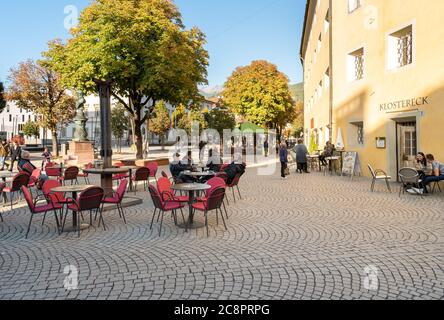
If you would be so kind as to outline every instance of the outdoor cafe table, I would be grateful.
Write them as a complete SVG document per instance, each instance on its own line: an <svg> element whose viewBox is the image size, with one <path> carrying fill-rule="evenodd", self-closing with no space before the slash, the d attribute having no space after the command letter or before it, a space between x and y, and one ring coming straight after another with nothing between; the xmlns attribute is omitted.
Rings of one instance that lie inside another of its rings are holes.
<svg viewBox="0 0 444 320"><path fill-rule="evenodd" d="M13 176L14 174L12 172L8 171L0 171L0 177L4 183L5 181L6 183L6 178L14 177ZM7 201L6 193L3 193L3 199L4 205Z"/></svg>
<svg viewBox="0 0 444 320"><path fill-rule="evenodd" d="M194 177L200 179L206 177L214 176L217 174L214 172L210 171L198 172L184 171L183 174L184 175L191 177Z"/></svg>
<svg viewBox="0 0 444 320"><path fill-rule="evenodd" d="M192 205L194 204L195 198L195 192L210 190L211 186L207 184L191 183L184 183L182 184L177 184L172 186L172 190L177 191L184 191L189 193L189 224L188 229L197 229L202 228L205 226L203 223L194 221L194 217ZM185 221L185 224L179 225L180 228L187 228L187 224Z"/></svg>
<svg viewBox="0 0 444 320"><path fill-rule="evenodd" d="M113 175L118 174L128 173L130 171L129 169L124 167L121 168L117 167L113 167L115 168L111 168L101 169L103 168L95 169L97 168L84 169L83 172L86 173L93 175L100 175L102 178L102 187L104 187L105 191L105 195L110 196L112 196L113 192L112 185L112 179ZM104 186L103 180L107 180L111 181L111 188L109 189L110 188Z"/></svg>
<svg viewBox="0 0 444 320"><path fill-rule="evenodd" d="M90 185L72 185L70 186L64 186L52 188L51 191L59 193L60 192L65 194L68 193L72 193L72 198L76 200L77 200L77 194L86 190L94 186ZM65 227L64 232L76 232L78 231L77 218L77 213L73 211L73 223L72 227L66 228ZM91 226L88 224L81 224L80 229L82 230L87 229Z"/></svg>
<svg viewBox="0 0 444 320"><path fill-rule="evenodd" d="M313 169L313 165L316 161L317 162L319 171L323 170L321 168L321 164L319 159L319 155L308 155L307 158L308 159L310 160L310 165L312 170Z"/></svg>
<svg viewBox="0 0 444 320"><path fill-rule="evenodd" d="M334 162L338 161L339 163L340 157L338 156L333 156L331 157L327 157L326 159L329 163L329 169L331 176L333 173L333 162Z"/></svg>

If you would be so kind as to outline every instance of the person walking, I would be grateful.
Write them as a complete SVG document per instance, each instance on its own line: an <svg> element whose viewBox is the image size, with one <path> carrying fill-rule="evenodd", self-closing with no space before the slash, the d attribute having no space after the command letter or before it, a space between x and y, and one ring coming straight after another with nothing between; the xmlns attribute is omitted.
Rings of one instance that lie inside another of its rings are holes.
<svg viewBox="0 0 444 320"><path fill-rule="evenodd" d="M294 149L294 150L296 154L297 170L301 175L303 172L308 173L308 163L307 156L309 153L307 148L304 144L302 139L299 139L297 144Z"/></svg>
<svg viewBox="0 0 444 320"><path fill-rule="evenodd" d="M5 168L5 164L8 168L9 166L6 162L6 158L8 157L10 153L10 149L9 145L6 140L2 140L0 144L0 162L1 170L2 172Z"/></svg>
<svg viewBox="0 0 444 320"><path fill-rule="evenodd" d="M288 166L288 153L287 146L285 142L280 143L279 154L281 165L281 177L282 179L286 179L286 173Z"/></svg>
<svg viewBox="0 0 444 320"><path fill-rule="evenodd" d="M269 151L269 143L267 138L264 143L264 153L265 157L268 157Z"/></svg>
<svg viewBox="0 0 444 320"><path fill-rule="evenodd" d="M9 170L10 171L12 172L13 171L15 162L19 162L21 160L21 156L22 150L20 146L17 141L13 141L13 146L11 150L11 166Z"/></svg>
<svg viewBox="0 0 444 320"><path fill-rule="evenodd" d="M51 152L49 152L48 148L45 148L43 153L42 156L44 158L42 162L42 170L44 170L47 164L51 162L52 155Z"/></svg>

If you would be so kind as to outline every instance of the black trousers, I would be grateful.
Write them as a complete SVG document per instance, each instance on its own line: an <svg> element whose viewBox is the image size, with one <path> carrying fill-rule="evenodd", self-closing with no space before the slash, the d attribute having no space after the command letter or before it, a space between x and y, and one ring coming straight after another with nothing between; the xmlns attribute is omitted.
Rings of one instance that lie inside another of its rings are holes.
<svg viewBox="0 0 444 320"><path fill-rule="evenodd" d="M302 172L306 172L307 174L308 170L308 164L306 163L298 163L297 166L297 170L302 173Z"/></svg>
<svg viewBox="0 0 444 320"><path fill-rule="evenodd" d="M287 163L285 162L281 162L281 177L283 178L287 177L285 175L285 171L287 167Z"/></svg>

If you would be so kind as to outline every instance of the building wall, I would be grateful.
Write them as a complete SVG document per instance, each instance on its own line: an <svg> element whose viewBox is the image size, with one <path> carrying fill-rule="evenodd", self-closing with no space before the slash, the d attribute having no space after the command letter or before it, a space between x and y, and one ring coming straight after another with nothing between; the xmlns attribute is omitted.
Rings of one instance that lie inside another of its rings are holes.
<svg viewBox="0 0 444 320"><path fill-rule="evenodd" d="M367 163L384 170L393 176L397 177L397 146L396 123L404 121L416 121L418 146L418 151L435 154L436 158L444 162L444 128L442 124L444 117L444 71L442 59L444 55L444 29L442 25L442 13L444 9L444 1L436 0L425 2L413 0L361 0L361 6L350 14L348 10L348 0L333 0L332 62L333 66L333 136L335 142L339 129L341 129L347 151L358 151L365 175ZM390 68L391 58L389 35L409 25L413 26L413 63L401 68ZM361 48L364 48L364 74L363 79L355 81L350 80L350 65L349 54ZM328 108L328 103L322 103L319 110L306 110L308 119L313 118L324 119ZM357 123L362 123L364 128L364 144L359 144L357 140ZM377 149L376 144L376 137L387 138L387 145L385 149ZM423 103L425 98L426 103L416 106L412 105L411 98Z"/></svg>

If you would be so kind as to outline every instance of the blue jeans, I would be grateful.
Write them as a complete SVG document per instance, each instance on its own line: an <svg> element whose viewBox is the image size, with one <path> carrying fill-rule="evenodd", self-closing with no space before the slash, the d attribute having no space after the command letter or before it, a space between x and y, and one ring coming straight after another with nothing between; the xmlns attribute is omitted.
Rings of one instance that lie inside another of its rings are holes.
<svg viewBox="0 0 444 320"><path fill-rule="evenodd" d="M5 165L6 157L0 157L0 164L1 170L4 170Z"/></svg>
<svg viewBox="0 0 444 320"><path fill-rule="evenodd" d="M444 181L444 175L439 175L441 176L429 176L425 177L422 183L422 187L424 188L424 192L427 193L428 193L427 187L430 183L435 182Z"/></svg>

